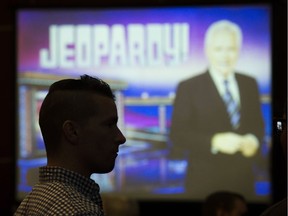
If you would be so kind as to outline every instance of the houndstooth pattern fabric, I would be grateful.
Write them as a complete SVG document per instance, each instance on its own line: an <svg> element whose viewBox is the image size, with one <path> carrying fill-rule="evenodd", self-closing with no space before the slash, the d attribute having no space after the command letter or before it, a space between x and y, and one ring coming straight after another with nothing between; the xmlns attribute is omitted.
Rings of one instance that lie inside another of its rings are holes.
<svg viewBox="0 0 288 216"><path fill-rule="evenodd" d="M226 105L227 111L229 115L231 124L232 124L233 128L237 129L239 127L240 121L240 112L239 107L235 100L233 98L229 89L229 84L227 80L224 81L225 89L225 93L223 98Z"/></svg>
<svg viewBox="0 0 288 216"><path fill-rule="evenodd" d="M94 182L94 181L79 174L59 167L50 167L46 166L39 169L39 183L35 185L29 195L26 196L16 211L14 216L21 216L25 215L34 216L42 216L40 215L51 216L64 216L68 215L75 216L104 216L102 205L102 202L99 191L100 191L99 185Z"/></svg>

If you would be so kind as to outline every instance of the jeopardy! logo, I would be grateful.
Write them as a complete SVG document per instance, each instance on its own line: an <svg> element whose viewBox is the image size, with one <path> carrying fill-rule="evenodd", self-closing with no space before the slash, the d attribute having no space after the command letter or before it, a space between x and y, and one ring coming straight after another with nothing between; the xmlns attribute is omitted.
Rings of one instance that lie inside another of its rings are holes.
<svg viewBox="0 0 288 216"><path fill-rule="evenodd" d="M149 24L129 24L127 25L117 24L110 26L102 24L98 25L53 25L49 26L49 48L42 48L39 52L39 63L42 68L52 69L55 68L87 68L103 66L152 66L177 65L183 63L188 59L189 51L189 24L185 23L165 23L161 24L155 23Z"/></svg>

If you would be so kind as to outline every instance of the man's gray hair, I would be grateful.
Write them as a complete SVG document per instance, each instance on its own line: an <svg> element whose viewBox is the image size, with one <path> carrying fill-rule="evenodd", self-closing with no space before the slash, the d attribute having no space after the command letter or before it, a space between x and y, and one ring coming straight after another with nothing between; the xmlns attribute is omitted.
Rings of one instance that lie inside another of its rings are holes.
<svg viewBox="0 0 288 216"><path fill-rule="evenodd" d="M205 35L205 39L204 44L205 42L205 48L211 43L211 39L212 40L215 33L223 31L228 31L234 34L235 36L238 47L240 50L242 43L242 32L240 28L237 24L227 20L221 20L211 24L208 28Z"/></svg>

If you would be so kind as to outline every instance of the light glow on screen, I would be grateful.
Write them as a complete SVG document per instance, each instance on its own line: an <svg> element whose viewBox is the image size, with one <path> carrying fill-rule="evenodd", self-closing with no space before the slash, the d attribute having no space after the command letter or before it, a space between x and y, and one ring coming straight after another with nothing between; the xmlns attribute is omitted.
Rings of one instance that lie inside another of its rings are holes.
<svg viewBox="0 0 288 216"><path fill-rule="evenodd" d="M270 194L270 181L268 156L271 146L271 56L270 7L265 5L249 6L166 7L152 8L102 9L19 9L17 13L17 56L18 118L17 187L17 196L20 200L29 192L38 179L37 167L46 165L46 154L38 123L38 113L41 103L47 92L49 85L62 78L75 77L84 74L100 77L109 83L115 92L119 118L119 126L127 138L126 144L121 146L114 171L108 174L94 174L90 177L100 184L102 193L119 193L139 199L156 198L203 200L206 194L194 196L185 192L184 182L187 163L185 159L176 161L169 158L169 145L168 138L173 110L173 103L178 83L186 78L198 75L206 70L208 65L203 48L205 31L211 23L223 19L237 23L243 31L243 43L236 69L256 79L261 96L261 107L265 124L265 137L261 147L261 167L254 167L255 182L242 182L243 188L247 184L255 184L255 197L245 197L252 201L267 201Z"/></svg>

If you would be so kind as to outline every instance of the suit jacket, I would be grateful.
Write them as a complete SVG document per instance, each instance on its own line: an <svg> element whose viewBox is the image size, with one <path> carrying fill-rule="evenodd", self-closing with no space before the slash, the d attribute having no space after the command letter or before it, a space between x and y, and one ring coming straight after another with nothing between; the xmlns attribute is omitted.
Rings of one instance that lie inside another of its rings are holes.
<svg viewBox="0 0 288 216"><path fill-rule="evenodd" d="M229 155L220 153L216 154L211 154L211 138L216 133L232 131L241 134L251 133L258 137L261 144L264 134L264 123L261 110L260 96L257 83L255 79L251 77L237 73L234 74L239 87L241 108L240 127L235 131L230 123L229 116L226 110L226 106L215 85L209 73L204 73L183 81L178 85L174 102L171 126L170 131L170 137L172 144L172 153L174 156L185 155L189 162L186 183L186 189L191 189L191 192L201 200L203 194L207 195L213 191L220 189L239 191L243 194L249 196L254 193L253 182L253 162L257 156L246 158L240 153L233 155ZM247 192L243 190L243 186L246 188L248 184ZM249 184L243 183L249 180Z"/></svg>

